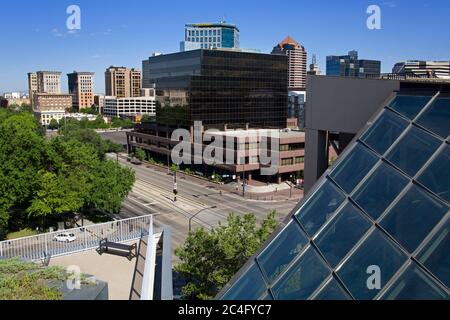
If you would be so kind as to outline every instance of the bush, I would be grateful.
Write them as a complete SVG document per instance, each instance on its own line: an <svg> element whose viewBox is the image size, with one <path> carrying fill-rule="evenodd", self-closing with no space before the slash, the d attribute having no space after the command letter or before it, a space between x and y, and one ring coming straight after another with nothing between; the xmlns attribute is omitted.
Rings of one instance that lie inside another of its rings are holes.
<svg viewBox="0 0 450 320"><path fill-rule="evenodd" d="M7 240L11 240L26 237L36 235L38 234L38 232L34 230L28 228L19 231L10 233L6 235Z"/></svg>
<svg viewBox="0 0 450 320"><path fill-rule="evenodd" d="M260 227L257 226L256 218L254 214L249 214L242 217L231 214L228 218L228 225L224 226L220 225L218 228L208 231L202 228L194 232L189 234L184 246L177 249L176 254L181 261L175 268L185 279L187 283L182 289L183 296L189 299L213 299L217 294L232 278L255 252L260 248L277 226L276 216L276 212L272 211L262 223Z"/></svg>
<svg viewBox="0 0 450 320"><path fill-rule="evenodd" d="M68 279L68 275L61 267L55 267L43 268L31 262L24 262L16 259L4 260L0 261L0 300L62 300L62 294L55 288L50 287L51 282L62 281Z"/></svg>
<svg viewBox="0 0 450 320"><path fill-rule="evenodd" d="M146 158L146 153L143 149L137 148L134 154L137 159L141 161L144 161Z"/></svg>

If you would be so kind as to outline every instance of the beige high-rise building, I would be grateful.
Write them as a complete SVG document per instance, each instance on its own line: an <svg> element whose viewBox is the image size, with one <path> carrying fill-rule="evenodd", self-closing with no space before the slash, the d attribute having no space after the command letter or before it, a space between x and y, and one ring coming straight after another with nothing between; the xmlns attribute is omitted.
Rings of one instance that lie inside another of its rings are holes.
<svg viewBox="0 0 450 320"><path fill-rule="evenodd" d="M33 104L33 99L34 93L36 93L38 89L37 80L37 74L35 73L28 73L28 80L29 94L29 98L32 104Z"/></svg>
<svg viewBox="0 0 450 320"><path fill-rule="evenodd" d="M106 96L114 96L118 98L139 97L141 93L142 83L142 76L141 71L132 68L120 67L112 66L106 70L105 75L105 82Z"/></svg>
<svg viewBox="0 0 450 320"><path fill-rule="evenodd" d="M73 97L73 107L79 110L92 107L94 103L94 94L93 90L94 84L94 73L88 72L75 72L68 74L68 86L69 92Z"/></svg>
<svg viewBox="0 0 450 320"><path fill-rule="evenodd" d="M61 94L61 72L45 71L39 71L35 73L28 73L28 77L29 97L33 106L34 103L34 96L36 93Z"/></svg>
<svg viewBox="0 0 450 320"><path fill-rule="evenodd" d="M287 55L289 64L289 81L288 85L289 91L301 91L305 90L306 86L307 64L307 53L304 47L302 46L292 38L288 36L276 46L275 46L271 54L280 54Z"/></svg>
<svg viewBox="0 0 450 320"><path fill-rule="evenodd" d="M36 91L40 93L55 94L61 94L61 72L45 71L38 71L37 74L37 85L38 91Z"/></svg>

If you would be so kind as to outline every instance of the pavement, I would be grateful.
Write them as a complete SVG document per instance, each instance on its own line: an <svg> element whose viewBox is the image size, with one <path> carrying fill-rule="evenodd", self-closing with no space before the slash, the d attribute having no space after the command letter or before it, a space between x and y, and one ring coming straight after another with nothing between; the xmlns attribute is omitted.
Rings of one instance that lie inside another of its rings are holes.
<svg viewBox="0 0 450 320"><path fill-rule="evenodd" d="M177 189L178 189L177 202L174 201L173 188L173 176L168 174L166 169L149 165L134 165L126 161L126 156L122 156L118 158L122 165L132 168L136 174L136 181L132 191L124 202L119 218L129 218L142 215L155 214L155 227L161 227L165 225L172 227L173 235L173 245L174 249L184 243L189 231L189 223L191 219L192 231L199 227L210 228L216 227L221 223L225 223L230 212L241 215L251 213L255 214L258 222L262 222L265 217L273 210L277 210L277 218L282 222L298 203L298 199L278 201L258 201L254 199L244 199L243 197L226 190L229 187L219 185L203 180L181 174L178 174ZM114 154L108 155L111 160L117 159Z"/></svg>
<svg viewBox="0 0 450 320"><path fill-rule="evenodd" d="M93 250L61 257L52 258L50 262L50 266L73 267L73 266L77 267L80 272L84 274L93 275L95 279L104 281L108 283L109 300L129 300L129 298L136 261L135 258L131 261L123 257L105 254L100 256L95 250ZM70 270L75 270L71 268Z"/></svg>
<svg viewBox="0 0 450 320"><path fill-rule="evenodd" d="M265 186L261 186L264 190L257 192L252 192L246 188L244 199L242 189L233 184L227 185L221 185L213 183L207 180L178 173L177 186L178 194L176 203L173 196L174 178L165 168L148 164L136 165L127 162L126 155L122 154L119 158L120 163L124 166L132 168L136 174L136 182L128 197L124 202L119 218L129 218L142 215L154 214L156 227L168 226L172 227L173 243L174 249L184 244L189 231L189 223L191 219L192 231L199 227L210 228L216 227L221 223L226 223L228 215L232 213L240 215L251 213L255 214L258 222L262 222L265 217L273 210L277 210L277 217L281 222L292 211L303 196L303 191L293 188L280 188L277 193ZM102 138L121 144L126 144L126 134L122 132L101 133ZM114 153L107 156L112 160L118 159Z"/></svg>

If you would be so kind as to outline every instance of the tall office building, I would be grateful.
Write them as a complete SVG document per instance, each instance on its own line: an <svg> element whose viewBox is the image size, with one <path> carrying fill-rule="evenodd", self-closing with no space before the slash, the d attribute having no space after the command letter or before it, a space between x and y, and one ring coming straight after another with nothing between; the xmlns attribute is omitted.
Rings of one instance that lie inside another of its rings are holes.
<svg viewBox="0 0 450 320"><path fill-rule="evenodd" d="M105 80L106 96L114 96L118 98L139 97L141 92L142 86L142 78L141 71L137 70L133 68L119 67L112 66L106 70L105 75Z"/></svg>
<svg viewBox="0 0 450 320"><path fill-rule="evenodd" d="M37 90L39 93L54 94L61 94L61 72L45 71L38 71L37 74Z"/></svg>
<svg viewBox="0 0 450 320"><path fill-rule="evenodd" d="M181 42L180 49L181 52L199 49L226 48L233 49L238 49L240 46L240 32L237 26L222 21L218 23L209 23L187 24L185 27L185 40Z"/></svg>
<svg viewBox="0 0 450 320"><path fill-rule="evenodd" d="M57 94L61 94L61 72L45 71L39 71L35 73L28 73L28 77L29 97L32 105L34 105L34 96L36 93Z"/></svg>
<svg viewBox="0 0 450 320"><path fill-rule="evenodd" d="M288 76L288 65L286 56L278 55L247 53L225 50L196 50L192 51L151 57L143 62L143 82L146 86L155 84L157 100L163 107L158 117L167 121L163 114L171 117L179 115L180 119L172 119L173 125L181 125L183 121L187 126L191 126L195 121L202 121L205 126L211 127L222 128L226 125L239 125L244 128L248 124L254 127L269 127L282 128L286 127L288 92L287 88ZM171 112L171 107L184 107L177 112ZM182 111L185 115L181 118Z"/></svg>
<svg viewBox="0 0 450 320"><path fill-rule="evenodd" d="M94 73L88 72L75 72L68 74L68 84L69 92L73 97L73 107L79 110L92 107L94 103L94 95L93 91L94 79Z"/></svg>
<svg viewBox="0 0 450 320"><path fill-rule="evenodd" d="M326 72L327 76L354 77L359 77L363 78L369 76L379 76L381 73L381 61L363 59L359 59L357 51L350 51L348 55L340 56L328 56L326 64Z"/></svg>
<svg viewBox="0 0 450 320"><path fill-rule="evenodd" d="M288 36L276 46L274 48L271 54L280 54L288 56L289 70L289 76L288 85L289 91L301 90L305 90L306 86L307 62L307 53L304 47L302 46L292 38Z"/></svg>
<svg viewBox="0 0 450 320"><path fill-rule="evenodd" d="M431 77L446 79L450 78L450 61L427 61L409 60L411 61L401 62L396 64L393 69L392 73L406 76L419 77Z"/></svg>
<svg viewBox="0 0 450 320"><path fill-rule="evenodd" d="M28 82L29 94L29 98L31 102L32 105L33 103L33 98L34 94L38 91L37 78L37 74L35 73L28 73Z"/></svg>

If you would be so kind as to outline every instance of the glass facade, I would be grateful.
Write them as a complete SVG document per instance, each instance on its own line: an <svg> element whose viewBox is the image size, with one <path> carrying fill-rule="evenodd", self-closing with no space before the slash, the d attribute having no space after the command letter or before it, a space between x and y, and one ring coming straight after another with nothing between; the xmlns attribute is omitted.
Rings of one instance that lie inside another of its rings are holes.
<svg viewBox="0 0 450 320"><path fill-rule="evenodd" d="M302 202L288 220L288 226L279 231L261 252L247 263L254 266L250 275L253 279L255 271L260 274L265 286L259 291L276 299L344 300L351 299L372 300L405 300L450 299L450 148L449 144L450 116L448 112L447 97L443 94L426 97L410 96L400 93L387 107L383 108L362 133L355 143L345 151L332 169L326 172L314 189ZM231 282L221 293L233 292L237 284ZM248 277L244 267L240 274L241 279ZM260 296L245 297L257 300Z"/></svg>
<svg viewBox="0 0 450 320"><path fill-rule="evenodd" d="M240 30L234 25L221 22L221 23L190 24L185 26L185 40L182 44L182 51L188 51L198 49L225 48L230 49L240 49Z"/></svg>
<svg viewBox="0 0 450 320"><path fill-rule="evenodd" d="M288 65L287 58L283 56L215 50L196 50L192 51L154 57L144 62L149 73L144 73L144 83L155 83L157 99L162 108L169 107L173 108L183 106L188 109L187 123L192 125L194 121L201 121L205 127L223 129L224 124L231 126L235 125L242 127L248 124L253 127L260 127L286 128L288 93L287 89Z"/></svg>
<svg viewBox="0 0 450 320"><path fill-rule="evenodd" d="M381 71L381 61L373 60L358 60L358 52L354 51L350 51L348 55L340 56L327 56L326 65L326 75L329 76L354 77L363 77L375 75L380 75Z"/></svg>

